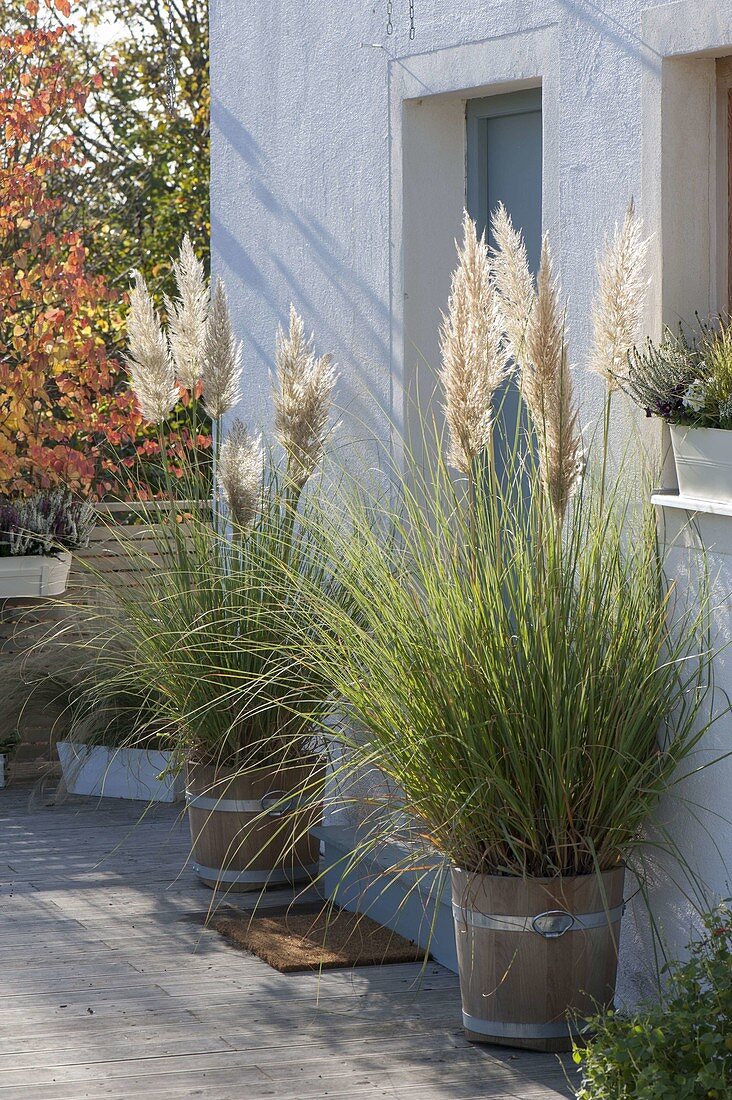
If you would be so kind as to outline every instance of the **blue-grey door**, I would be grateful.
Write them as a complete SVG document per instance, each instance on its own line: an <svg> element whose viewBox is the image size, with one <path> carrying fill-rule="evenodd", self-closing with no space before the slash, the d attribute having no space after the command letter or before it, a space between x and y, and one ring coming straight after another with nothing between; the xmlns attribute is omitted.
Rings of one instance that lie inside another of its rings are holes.
<svg viewBox="0 0 732 1100"><path fill-rule="evenodd" d="M542 109L540 88L467 101L467 209L477 224L478 232L489 231L490 216L500 201L504 204L515 226L523 231L530 266L535 273L539 265L542 231ZM496 459L499 472L503 466L501 456L512 443L518 408L518 394L515 384L511 382L502 396L502 407L496 442Z"/></svg>

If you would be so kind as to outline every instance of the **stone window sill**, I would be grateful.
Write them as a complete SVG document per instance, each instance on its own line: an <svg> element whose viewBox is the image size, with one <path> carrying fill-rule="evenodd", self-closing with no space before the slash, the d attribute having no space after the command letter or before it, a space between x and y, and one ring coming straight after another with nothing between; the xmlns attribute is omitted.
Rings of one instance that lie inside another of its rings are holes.
<svg viewBox="0 0 732 1100"><path fill-rule="evenodd" d="M675 489L661 489L653 493L651 497L651 503L660 508L678 510L682 511L732 517L732 503L727 503L702 500L681 494Z"/></svg>

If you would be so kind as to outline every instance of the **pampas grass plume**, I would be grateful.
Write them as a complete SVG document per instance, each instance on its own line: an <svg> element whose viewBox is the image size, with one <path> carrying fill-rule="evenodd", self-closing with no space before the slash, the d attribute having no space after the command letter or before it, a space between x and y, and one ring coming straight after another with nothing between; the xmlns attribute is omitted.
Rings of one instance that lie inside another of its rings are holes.
<svg viewBox="0 0 732 1100"><path fill-rule="evenodd" d="M492 234L496 244L493 256L493 264L496 286L500 296L510 356L518 366L522 360L529 323L535 300L534 280L530 270L522 233L514 228L512 221L504 205L500 202L493 215L491 224Z"/></svg>
<svg viewBox="0 0 732 1100"><path fill-rule="evenodd" d="M221 280L217 279L211 302L203 345L203 398L208 412L213 420L218 420L240 400L241 367L241 345L234 337L226 293Z"/></svg>
<svg viewBox="0 0 732 1100"><path fill-rule="evenodd" d="M186 389L194 390L202 374L205 339L210 301L210 290L205 275L203 263L197 258L190 239L187 233L183 240L177 261L172 262L178 296L173 300L166 298L165 305L168 318L169 340L178 380Z"/></svg>
<svg viewBox="0 0 732 1100"><path fill-rule="evenodd" d="M235 420L220 450L218 470L218 481L225 502L235 523L241 528L249 527L255 518L261 495L264 459L261 438L249 436L246 426L239 420Z"/></svg>
<svg viewBox="0 0 732 1100"><path fill-rule="evenodd" d="M306 339L303 320L291 305L288 333L280 327L277 334L275 363L276 379L273 396L275 408L275 432L287 456L287 471L289 479L295 486L302 488L314 471L323 456L333 398L333 390L338 376L330 355L316 358L313 351L313 337Z"/></svg>
<svg viewBox="0 0 732 1100"><path fill-rule="evenodd" d="M582 441L568 358L565 315L553 269L548 239L543 238L539 271L535 285L530 270L522 234L515 229L505 208L500 204L491 223L496 244L494 263L496 283L501 298L510 353L517 365L521 395L528 409L536 434L542 482L556 520L562 521L583 465Z"/></svg>
<svg viewBox="0 0 732 1100"><path fill-rule="evenodd" d="M475 459L489 446L493 421L492 401L496 390L510 373L508 352L503 337L503 320L484 237L478 238L475 224L466 212L463 222L463 244L458 246L458 265L453 275L447 313L443 318L440 334L442 364L440 373L445 395L444 410L449 433L448 462L461 472L469 476Z"/></svg>
<svg viewBox="0 0 732 1100"><path fill-rule="evenodd" d="M130 307L127 320L128 343L129 349L126 359L129 370L131 387L135 393L141 414L149 423L161 423L176 404L180 396L175 377L175 369L170 353L167 339L144 278L140 272L134 272L134 285L130 295Z"/></svg>
<svg viewBox="0 0 732 1100"><path fill-rule="evenodd" d="M616 226L612 240L606 238L604 252L598 264L598 289L593 308L593 338L588 367L605 379L611 392L618 388L619 382L627 373L627 356L637 340L648 282L645 266L649 240L642 238L642 227L631 199L622 226Z"/></svg>
<svg viewBox="0 0 732 1100"><path fill-rule="evenodd" d="M558 284L554 276L548 240L544 237L534 305L527 328L526 351L522 368L522 391L536 430L542 481L556 520L562 521L583 465L582 442L568 359L566 325Z"/></svg>

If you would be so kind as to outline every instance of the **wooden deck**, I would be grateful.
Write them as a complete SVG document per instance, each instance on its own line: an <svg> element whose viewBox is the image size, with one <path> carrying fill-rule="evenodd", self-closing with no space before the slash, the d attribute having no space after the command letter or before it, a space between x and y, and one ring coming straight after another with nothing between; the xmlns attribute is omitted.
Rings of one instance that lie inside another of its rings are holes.
<svg viewBox="0 0 732 1100"><path fill-rule="evenodd" d="M0 791L0 1100L171 1100L188 1096L213 1100L305 1100L385 1097L393 1100L556 1100L574 1095L556 1057L473 1047L464 1041L460 1028L457 978L433 964L420 985L417 966L406 965L284 977L254 957L233 949L200 923L211 897L187 868L188 840L177 810L165 806L146 812L138 802L68 800L48 807L29 800L29 790Z"/></svg>

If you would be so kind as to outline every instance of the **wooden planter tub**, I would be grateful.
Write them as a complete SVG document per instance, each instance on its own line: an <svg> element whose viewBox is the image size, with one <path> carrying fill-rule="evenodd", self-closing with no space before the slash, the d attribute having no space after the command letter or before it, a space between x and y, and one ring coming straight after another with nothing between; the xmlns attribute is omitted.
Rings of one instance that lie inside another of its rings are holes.
<svg viewBox="0 0 732 1100"><path fill-rule="evenodd" d="M291 883L306 883L318 874L319 842L308 830L321 821L325 768L320 760L314 757L299 766L286 769L260 769L238 776L204 764L189 765L186 795L193 850L194 868L203 883L212 888L239 892ZM288 803L287 794L306 788L308 793L298 800L296 794Z"/></svg>
<svg viewBox="0 0 732 1100"><path fill-rule="evenodd" d="M572 1036L582 1032L582 1019L612 1005L617 969L617 953L623 904L624 867L619 867L601 875L548 879L525 879L475 874L452 868L453 911L461 987L464 1029L469 1040L553 1052L571 1049Z"/></svg>

